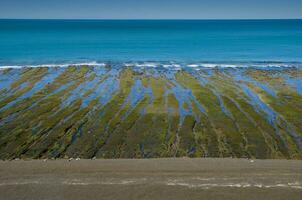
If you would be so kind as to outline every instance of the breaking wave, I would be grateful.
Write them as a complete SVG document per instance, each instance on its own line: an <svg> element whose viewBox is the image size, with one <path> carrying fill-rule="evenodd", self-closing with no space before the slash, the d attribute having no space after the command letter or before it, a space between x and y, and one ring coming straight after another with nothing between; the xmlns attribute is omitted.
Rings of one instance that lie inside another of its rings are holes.
<svg viewBox="0 0 302 200"><path fill-rule="evenodd" d="M198 70L204 68L204 69L227 68L302 68L302 63L298 62L259 62L229 63L231 62L225 63L221 63L199 62L185 62L163 61L155 62L157 61L134 62L133 61L127 62L101 62L93 61L91 62L68 63L54 64L47 64L25 65L0 65L0 69L8 69L13 68L17 69L22 68L49 67L57 67L80 66L98 66L102 67L109 66L125 67L148 68L159 68L172 69L179 70L183 68L190 68Z"/></svg>

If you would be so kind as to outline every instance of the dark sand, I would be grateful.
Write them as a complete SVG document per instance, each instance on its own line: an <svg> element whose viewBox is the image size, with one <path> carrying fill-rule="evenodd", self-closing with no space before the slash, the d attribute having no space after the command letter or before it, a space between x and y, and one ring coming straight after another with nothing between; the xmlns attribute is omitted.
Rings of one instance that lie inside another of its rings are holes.
<svg viewBox="0 0 302 200"><path fill-rule="evenodd" d="M222 199L226 200L235 199L277 200L282 199L295 200L302 200L302 161L286 160L258 160L252 161L244 159L198 159L180 158L178 159L157 159L133 160L129 159L109 160L74 160L70 162L65 160L0 161L0 199L8 200L13 199L64 199L68 200L89 199L123 199L128 200L141 199L171 199L175 200L182 199Z"/></svg>

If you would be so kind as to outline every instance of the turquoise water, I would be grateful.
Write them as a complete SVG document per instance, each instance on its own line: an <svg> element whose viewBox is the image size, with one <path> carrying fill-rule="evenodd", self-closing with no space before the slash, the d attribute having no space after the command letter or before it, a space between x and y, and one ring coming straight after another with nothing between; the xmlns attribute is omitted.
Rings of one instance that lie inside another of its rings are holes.
<svg viewBox="0 0 302 200"><path fill-rule="evenodd" d="M251 62L302 62L302 20L0 20L0 65L48 64L53 63L101 62L155 61L200 62L218 63Z"/></svg>

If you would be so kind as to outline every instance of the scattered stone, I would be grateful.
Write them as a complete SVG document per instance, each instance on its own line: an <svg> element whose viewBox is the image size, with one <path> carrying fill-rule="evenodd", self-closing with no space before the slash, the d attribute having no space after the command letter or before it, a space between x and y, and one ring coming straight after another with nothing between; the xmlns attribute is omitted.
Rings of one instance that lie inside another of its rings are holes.
<svg viewBox="0 0 302 200"><path fill-rule="evenodd" d="M97 159L96 158L95 155L92 159L93 160Z"/></svg>
<svg viewBox="0 0 302 200"><path fill-rule="evenodd" d="M68 160L69 162L73 160L73 158L69 158Z"/></svg>
<svg viewBox="0 0 302 200"><path fill-rule="evenodd" d="M80 160L79 156L78 158L74 159L77 161Z"/></svg>

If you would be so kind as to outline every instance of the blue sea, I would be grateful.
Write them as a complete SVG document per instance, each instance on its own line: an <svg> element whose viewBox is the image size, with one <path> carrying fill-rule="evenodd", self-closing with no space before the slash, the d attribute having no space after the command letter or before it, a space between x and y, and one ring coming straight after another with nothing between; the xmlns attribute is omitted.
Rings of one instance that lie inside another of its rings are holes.
<svg viewBox="0 0 302 200"><path fill-rule="evenodd" d="M302 63L302 20L0 20L0 66L13 65L54 64L93 62L142 62L147 61L200 63L226 63L230 64L241 63Z"/></svg>

